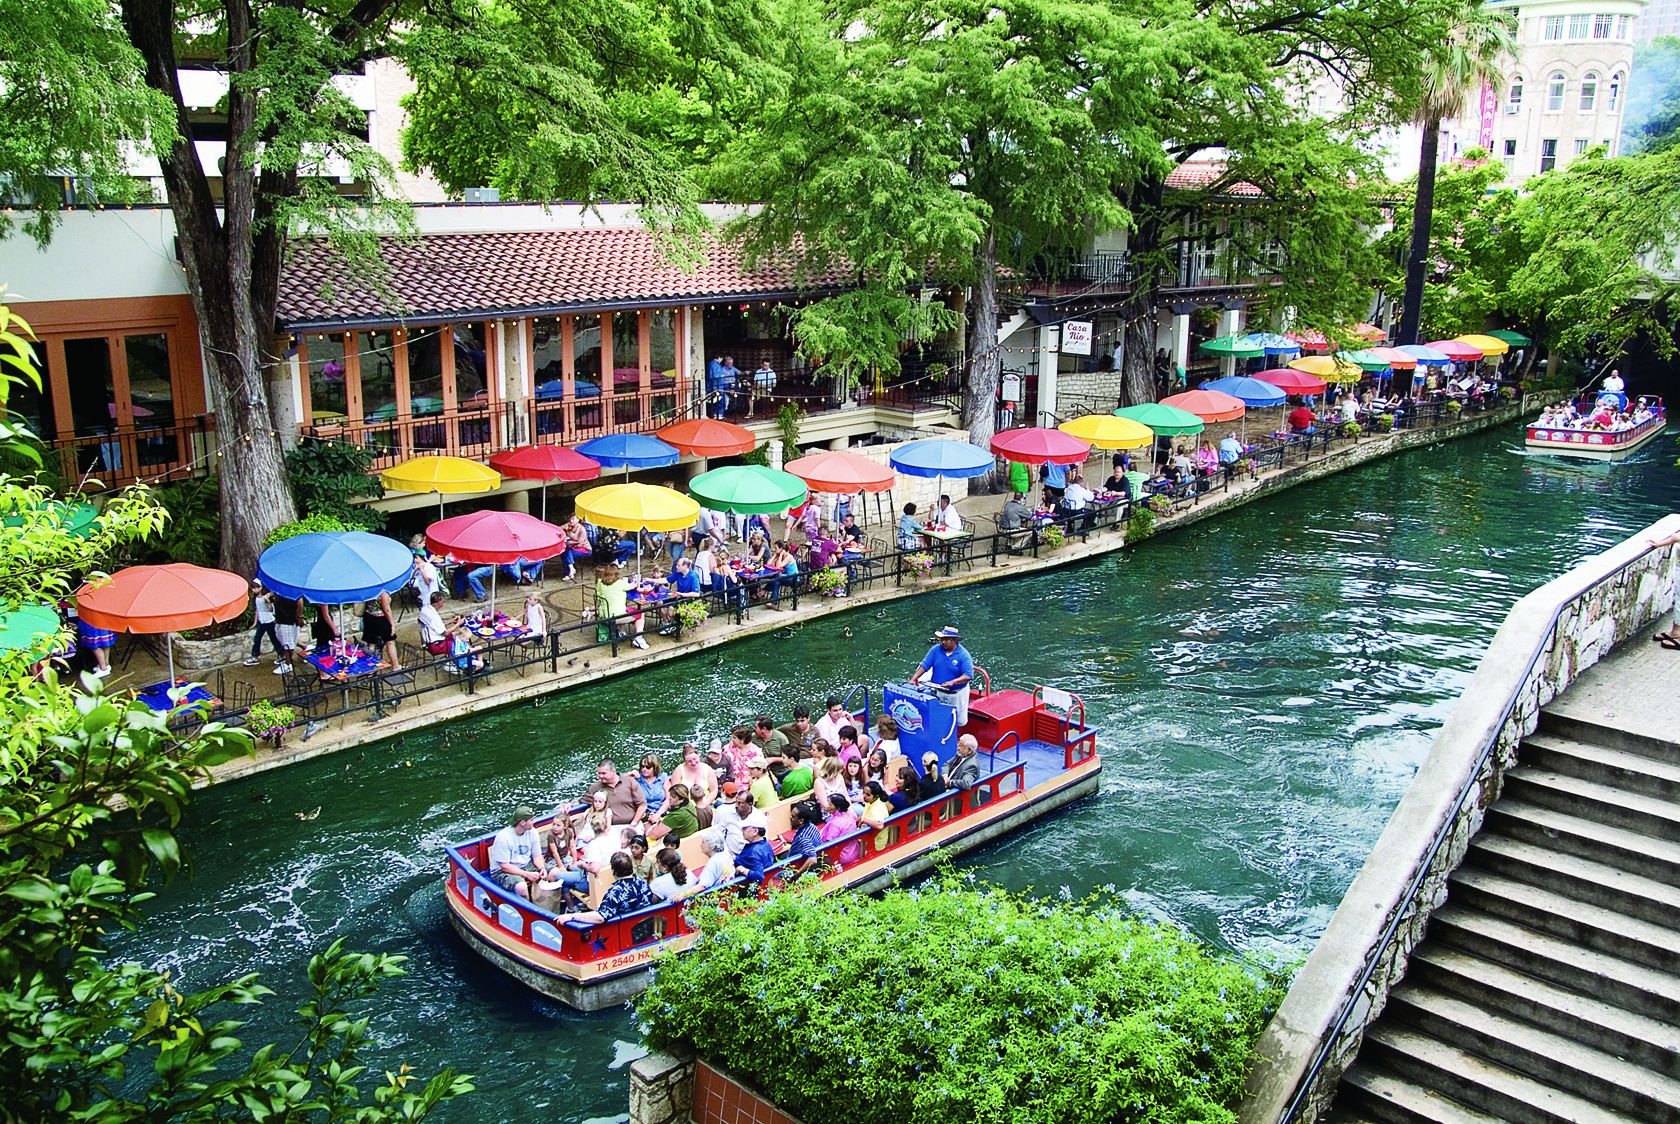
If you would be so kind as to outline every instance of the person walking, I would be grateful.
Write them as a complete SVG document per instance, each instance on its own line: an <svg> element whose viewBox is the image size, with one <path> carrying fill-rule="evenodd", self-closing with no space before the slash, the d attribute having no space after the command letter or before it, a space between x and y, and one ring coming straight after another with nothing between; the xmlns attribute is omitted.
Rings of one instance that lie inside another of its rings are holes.
<svg viewBox="0 0 1680 1124"><path fill-rule="evenodd" d="M256 666L261 662L260 657L263 638L267 637L273 646L278 664L287 663L288 655L282 645L277 631L274 598L259 579L253 579L251 583L251 598L254 616L254 627L250 656L243 661L243 666Z"/></svg>

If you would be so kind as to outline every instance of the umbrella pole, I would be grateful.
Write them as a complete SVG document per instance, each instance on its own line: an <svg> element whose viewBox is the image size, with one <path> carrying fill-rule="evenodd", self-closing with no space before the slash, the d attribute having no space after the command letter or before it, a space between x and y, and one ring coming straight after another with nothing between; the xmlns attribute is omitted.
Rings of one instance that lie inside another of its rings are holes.
<svg viewBox="0 0 1680 1124"><path fill-rule="evenodd" d="M492 583L490 603L490 618L493 624L495 618L497 594L497 580L500 566L497 564L492 564Z"/></svg>
<svg viewBox="0 0 1680 1124"><path fill-rule="evenodd" d="M175 670L173 662L172 642L173 632L166 632L166 653L168 673L166 696L173 703L173 699L170 693L175 689Z"/></svg>
<svg viewBox="0 0 1680 1124"><path fill-rule="evenodd" d="M548 482L543 480L541 491L541 502L542 520L547 523L546 510L546 495Z"/></svg>

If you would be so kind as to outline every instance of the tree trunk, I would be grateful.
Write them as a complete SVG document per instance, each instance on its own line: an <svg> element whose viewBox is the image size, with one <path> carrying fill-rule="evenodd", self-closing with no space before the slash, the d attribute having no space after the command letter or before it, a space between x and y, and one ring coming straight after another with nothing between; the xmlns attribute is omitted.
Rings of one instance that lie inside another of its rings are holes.
<svg viewBox="0 0 1680 1124"><path fill-rule="evenodd" d="M1401 318L1396 344L1405 345L1417 344L1430 251L1433 199L1440 138L1440 118L1431 116L1423 126L1411 238L1408 256Z"/></svg>
<svg viewBox="0 0 1680 1124"><path fill-rule="evenodd" d="M1131 294L1120 311L1124 329L1119 400L1121 407L1156 401L1157 397L1155 357L1157 346L1160 309L1157 301L1162 285L1159 262L1164 229L1164 180L1151 178L1135 183L1126 204L1139 220L1128 241Z"/></svg>
<svg viewBox="0 0 1680 1124"><path fill-rule="evenodd" d="M123 20L130 39L146 61L148 84L170 97L178 107L173 146L158 154L189 287L209 361L217 454L212 466L218 472L221 507L220 564L233 572L253 575L264 538L277 526L296 518L296 505L284 473L283 454L266 389L266 370L276 361L270 349L278 272L278 241L284 234L272 224L258 224L257 175L244 148L253 113L250 97L235 80L228 95L229 140L223 174L225 218L220 214L195 148L176 73L173 8L169 0L123 0ZM243 0L229 0L229 71L250 70L251 14Z"/></svg>
<svg viewBox="0 0 1680 1124"><path fill-rule="evenodd" d="M1157 347L1159 311L1152 298L1146 296L1130 303L1123 315L1125 326L1122 359L1122 374L1119 399L1121 407L1155 401L1157 396L1155 355Z"/></svg>
<svg viewBox="0 0 1680 1124"><path fill-rule="evenodd" d="M977 276L968 305L967 347L968 355L961 420L972 444L988 449L995 432L997 401L1001 376L1001 358L998 339L997 256L995 234L989 229L979 250ZM984 493L996 491L999 486L995 472L970 480L971 491Z"/></svg>

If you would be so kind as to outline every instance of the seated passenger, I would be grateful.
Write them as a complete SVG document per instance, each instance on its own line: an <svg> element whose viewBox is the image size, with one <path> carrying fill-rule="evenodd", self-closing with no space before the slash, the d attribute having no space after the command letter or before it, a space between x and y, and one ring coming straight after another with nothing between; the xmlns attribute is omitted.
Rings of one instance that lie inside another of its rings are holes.
<svg viewBox="0 0 1680 1124"><path fill-rule="evenodd" d="M919 784L920 798L925 801L946 792L947 781L942 777L940 763L936 753L930 751L924 754L922 774Z"/></svg>
<svg viewBox="0 0 1680 1124"><path fill-rule="evenodd" d="M947 767L947 781L950 787L965 791L972 787L980 778L980 765L977 754L978 746L977 741L972 735L964 734L958 738L956 754Z"/></svg>
<svg viewBox="0 0 1680 1124"><path fill-rule="evenodd" d="M635 873L645 881L650 881L655 873L654 859L650 852L648 840L642 834L632 834L626 837L627 852L631 858Z"/></svg>
<svg viewBox="0 0 1680 1124"><path fill-rule="evenodd" d="M919 791L919 780L916 771L912 765L906 763L898 770L896 787L889 795L889 800L894 811L901 811L921 802Z"/></svg>
<svg viewBox="0 0 1680 1124"><path fill-rule="evenodd" d="M655 896L646 881L636 874L630 855L621 852L612 856L610 869L615 879L603 897L597 910L577 914L572 919L587 924L596 924L660 904L660 899Z"/></svg>
<svg viewBox="0 0 1680 1124"><path fill-rule="evenodd" d="M865 794L865 785L867 780L862 759L855 756L842 758L842 772L841 781L844 785L847 798L860 807Z"/></svg>
<svg viewBox="0 0 1680 1124"><path fill-rule="evenodd" d="M749 824L754 824L767 832L767 823L764 813L756 807L749 791L742 791L736 795L732 803L721 807L715 814L714 821L717 829L723 832L724 846L732 860L745 844L744 827Z"/></svg>
<svg viewBox="0 0 1680 1124"><path fill-rule="evenodd" d="M658 813L663 806L667 796L667 790L670 780L664 773L658 756L653 753L646 753L641 759L635 780L643 791L645 810L650 815Z"/></svg>
<svg viewBox="0 0 1680 1124"><path fill-rule="evenodd" d="M884 714L877 719L876 738L875 747L884 753L889 762L904 755L899 745L899 732L897 722L892 716Z"/></svg>
<svg viewBox="0 0 1680 1124"><path fill-rule="evenodd" d="M839 728L838 755L843 764L855 761L861 762L867 745L867 739L861 737L856 726L848 724Z"/></svg>
<svg viewBox="0 0 1680 1124"><path fill-rule="evenodd" d="M698 889L697 884L691 882L680 853L676 848L667 847L660 850L654 858L658 873L650 883L650 891L663 901L675 901L689 896Z"/></svg>
<svg viewBox="0 0 1680 1124"><path fill-rule="evenodd" d="M860 822L864 826L879 828L883 827L886 821L894 812L884 785L880 782L871 780L866 787L867 804L860 818Z"/></svg>
<svg viewBox="0 0 1680 1124"><path fill-rule="evenodd" d="M743 824L745 843L735 859L735 873L756 882L761 882L769 869L776 861L773 850L765 838L766 827L753 821Z"/></svg>
<svg viewBox="0 0 1680 1124"><path fill-rule="evenodd" d="M654 819L646 834L650 840L659 841L678 842L700 831L700 824L687 786L679 782L670 786L667 792L667 804Z"/></svg>
<svg viewBox="0 0 1680 1124"><path fill-rule="evenodd" d="M769 760L762 756L755 756L747 762L750 779L748 794L755 808L762 811L777 803L779 798L774 785L769 775Z"/></svg>
<svg viewBox="0 0 1680 1124"><path fill-rule="evenodd" d="M819 735L809 716L809 708L803 705L796 705L793 711L793 721L778 728L788 740L789 745L808 752Z"/></svg>
<svg viewBox="0 0 1680 1124"><path fill-rule="evenodd" d="M810 793L814 788L815 777L809 761L795 756L792 765L782 777L781 796L785 799ZM789 750L794 754L798 754L798 750Z"/></svg>
<svg viewBox="0 0 1680 1124"><path fill-rule="evenodd" d="M489 851L489 871L494 882L505 889L527 899L531 898L533 885L547 879L549 874L538 834L533 827L534 811L528 807L520 807L511 815L510 825L497 832Z"/></svg>
<svg viewBox="0 0 1680 1124"><path fill-rule="evenodd" d="M830 842L850 834L858 829L858 820L850 808L850 802L844 793L836 792L827 797L828 815L821 829L821 837L824 842ZM842 848L837 858L837 866L844 867L855 863L861 858L862 850L861 843L855 841Z"/></svg>
<svg viewBox="0 0 1680 1124"><path fill-rule="evenodd" d="M792 878L821 864L822 839L820 831L821 816L816 804L811 801L801 801L790 808L790 821L794 835L786 856L788 877Z"/></svg>
<svg viewBox="0 0 1680 1124"><path fill-rule="evenodd" d="M878 745L869 754L865 762L865 781L873 780L880 781L885 787L887 784L887 768L886 755Z"/></svg>
<svg viewBox="0 0 1680 1124"><path fill-rule="evenodd" d="M708 857L698 877L698 890L711 890L733 878L733 859L725 845L725 836L721 829L712 829L701 834L701 849Z"/></svg>
<svg viewBox="0 0 1680 1124"><path fill-rule="evenodd" d="M588 871L582 866L577 834L569 816L562 810L556 814L549 830L547 851L550 862L550 880L559 882L562 893L562 911L569 912L581 907L589 893Z"/></svg>

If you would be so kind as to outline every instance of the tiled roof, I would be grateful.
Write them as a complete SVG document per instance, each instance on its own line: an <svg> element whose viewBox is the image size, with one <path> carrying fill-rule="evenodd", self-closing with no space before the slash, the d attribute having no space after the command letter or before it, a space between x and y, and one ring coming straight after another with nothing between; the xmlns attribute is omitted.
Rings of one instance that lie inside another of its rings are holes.
<svg viewBox="0 0 1680 1124"><path fill-rule="evenodd" d="M1198 162L1183 164L1169 174L1165 182L1166 187L1189 190L1204 189L1218 181L1227 171L1225 164L1216 162ZM1261 195L1260 189L1254 185L1246 183L1229 184L1222 193L1229 196L1255 198Z"/></svg>
<svg viewBox="0 0 1680 1124"><path fill-rule="evenodd" d="M847 284L841 270L832 269L799 284L791 264L749 269L737 249L708 238L700 261L689 270L667 259L655 234L639 227L548 231L429 234L410 239L382 239L381 252L389 275L374 280L359 278L324 240L310 239L293 242L281 278L277 317L283 325L310 327L352 322L434 320L470 316L523 314L794 292L802 288L831 289Z"/></svg>

